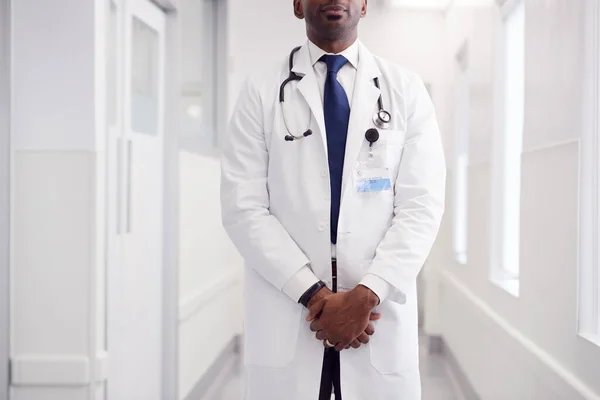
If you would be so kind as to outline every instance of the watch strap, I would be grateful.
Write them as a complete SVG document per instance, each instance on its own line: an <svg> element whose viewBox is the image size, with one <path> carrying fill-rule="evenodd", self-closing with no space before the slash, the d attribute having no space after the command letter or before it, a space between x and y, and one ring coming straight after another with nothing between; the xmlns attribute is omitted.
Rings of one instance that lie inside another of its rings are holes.
<svg viewBox="0 0 600 400"><path fill-rule="evenodd" d="M299 303L303 305L304 307L308 307L308 304L314 295L324 287L327 285L322 281L319 281L311 286L300 298L298 302Z"/></svg>

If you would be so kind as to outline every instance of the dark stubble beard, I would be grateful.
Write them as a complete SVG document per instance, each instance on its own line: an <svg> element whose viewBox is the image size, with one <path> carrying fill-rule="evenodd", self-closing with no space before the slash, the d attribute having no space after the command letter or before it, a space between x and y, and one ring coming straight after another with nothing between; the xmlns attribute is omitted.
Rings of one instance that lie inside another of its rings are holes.
<svg viewBox="0 0 600 400"><path fill-rule="evenodd" d="M343 42L355 39L358 24L360 19L352 15L347 16L348 19L346 23L342 25L334 24L328 24L327 22L323 21L320 15L306 17L308 25L308 30L312 32L312 34L322 40L330 42ZM340 19L343 17L329 17L330 20Z"/></svg>

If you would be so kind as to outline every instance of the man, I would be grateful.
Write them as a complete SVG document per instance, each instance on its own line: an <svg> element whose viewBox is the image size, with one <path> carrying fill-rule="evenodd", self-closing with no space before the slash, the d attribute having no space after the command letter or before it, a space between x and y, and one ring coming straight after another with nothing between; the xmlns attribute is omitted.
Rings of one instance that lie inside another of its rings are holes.
<svg viewBox="0 0 600 400"><path fill-rule="evenodd" d="M372 55L357 39L358 22L367 13L367 0L294 0L295 17L306 20L307 43L285 60L246 82L222 142L222 207L224 226L245 260L245 328L246 400L329 400L334 392L336 400L420 400L416 279L438 232L444 204L445 162L434 109L422 81L414 73Z"/></svg>

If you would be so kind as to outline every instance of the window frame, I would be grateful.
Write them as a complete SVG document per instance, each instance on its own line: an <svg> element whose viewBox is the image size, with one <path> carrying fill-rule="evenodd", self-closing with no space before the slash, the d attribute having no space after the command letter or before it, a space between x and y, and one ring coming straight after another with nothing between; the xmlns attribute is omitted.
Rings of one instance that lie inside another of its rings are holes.
<svg viewBox="0 0 600 400"><path fill-rule="evenodd" d="M584 125L581 144L580 205L580 226L578 281L578 323L577 330L579 335L600 346L600 256L599 252L600 238L600 142L599 138L600 132L600 0L591 0L586 2L585 23L585 54L583 90L584 89L583 107L584 113L583 117Z"/></svg>
<svg viewBox="0 0 600 400"><path fill-rule="evenodd" d="M518 233L516 237L517 243L514 250L517 264L516 271L506 268L508 224L507 213L509 201L515 199L508 196L507 187L509 178L514 188L514 177L508 178L507 166L514 167L514 160L508 163L510 140L515 138L506 133L508 128L507 103L507 90L509 76L507 71L508 49L508 40L507 23L519 6L527 7L524 0L497 0L501 19L496 37L495 92L495 128L492 142L491 217L490 248L490 280L497 285L515 297L519 297L520 270L520 217L521 205L519 200L516 219ZM526 94L525 83L526 64L524 58L523 75L523 124L520 139L522 144L524 129L525 98ZM522 170L521 161L522 147L520 147L518 169L518 179L518 193L512 193L516 198L520 199ZM511 238L515 238L514 231L510 230ZM525 35L522 42L526 52ZM526 9L524 8L525 17L524 23L526 26Z"/></svg>

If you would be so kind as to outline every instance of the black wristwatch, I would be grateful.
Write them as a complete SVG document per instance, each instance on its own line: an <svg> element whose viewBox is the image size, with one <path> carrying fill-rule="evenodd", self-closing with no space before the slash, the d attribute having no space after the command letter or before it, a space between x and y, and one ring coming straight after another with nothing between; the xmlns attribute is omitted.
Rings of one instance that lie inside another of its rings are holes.
<svg viewBox="0 0 600 400"><path fill-rule="evenodd" d="M324 287L326 287L326 285L323 281L319 281L310 287L300 298L298 302L299 303L303 305L304 307L308 307L308 304L312 297L319 291Z"/></svg>

